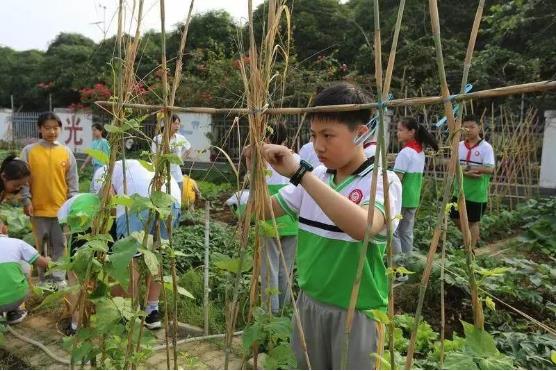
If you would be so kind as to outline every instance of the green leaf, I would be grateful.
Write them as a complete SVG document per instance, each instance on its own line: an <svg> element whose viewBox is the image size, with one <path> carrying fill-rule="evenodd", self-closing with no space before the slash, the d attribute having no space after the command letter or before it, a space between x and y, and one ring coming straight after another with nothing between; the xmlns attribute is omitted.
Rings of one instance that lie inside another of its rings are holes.
<svg viewBox="0 0 556 371"><path fill-rule="evenodd" d="M85 149L85 153L102 164L105 165L109 163L109 156L104 152L103 151L90 148Z"/></svg>
<svg viewBox="0 0 556 371"><path fill-rule="evenodd" d="M111 198L111 206L118 206L131 207L133 204L133 200L130 196L126 195L116 195Z"/></svg>
<svg viewBox="0 0 556 371"><path fill-rule="evenodd" d="M144 160L140 160L139 158L138 162L146 169L151 172L153 172L155 171L154 166L153 164Z"/></svg>
<svg viewBox="0 0 556 371"><path fill-rule="evenodd" d="M143 258L146 265L149 270L150 274L154 276L158 274L159 269L159 263L157 258L155 254L149 250L145 249L140 249L140 250L143 254Z"/></svg>
<svg viewBox="0 0 556 371"><path fill-rule="evenodd" d="M291 347L289 343L283 343L273 348L267 355L263 364L264 369L297 369L297 362L295 356Z"/></svg>
<svg viewBox="0 0 556 371"><path fill-rule="evenodd" d="M479 365L480 369L485 370L509 370L514 368L514 364L512 358L504 355L500 355L495 357L489 357L483 358L479 360Z"/></svg>
<svg viewBox="0 0 556 371"><path fill-rule="evenodd" d="M485 303L488 308L493 311L495 311L495 303L490 296L487 296L485 299Z"/></svg>
<svg viewBox="0 0 556 371"><path fill-rule="evenodd" d="M366 311L370 316L372 318L376 321L385 324L385 325L390 323L390 319L389 319L387 314L382 311L374 309Z"/></svg>
<svg viewBox="0 0 556 371"><path fill-rule="evenodd" d="M179 165L183 164L183 161L174 153L167 153L162 156L162 158L166 159L170 164L175 164Z"/></svg>
<svg viewBox="0 0 556 371"><path fill-rule="evenodd" d="M454 352L452 353L448 353L445 358L444 363L444 369L459 370L474 370L478 369L478 366L469 355L462 352Z"/></svg>
<svg viewBox="0 0 556 371"><path fill-rule="evenodd" d="M129 281L129 265L133 257L141 246L140 242L132 236L119 240L113 245L112 254L108 256L109 263L107 265L106 270L109 275L121 284L124 289L127 290Z"/></svg>
<svg viewBox="0 0 556 371"><path fill-rule="evenodd" d="M402 266L400 266L395 269L395 270L400 274L410 275L416 273L411 271Z"/></svg>
<svg viewBox="0 0 556 371"><path fill-rule="evenodd" d="M291 324L291 319L284 317L273 317L268 324L264 325L264 329L270 336L274 344L277 344L279 340L288 340L290 336L292 331Z"/></svg>
<svg viewBox="0 0 556 371"><path fill-rule="evenodd" d="M551 360L555 365L556 363L556 351L552 350L551 353L551 357L550 355Z"/></svg>
<svg viewBox="0 0 556 371"><path fill-rule="evenodd" d="M252 346L256 343L261 343L267 338L260 324L255 322L254 324L250 325L245 328L243 333L242 338L243 347L246 352L249 352Z"/></svg>
<svg viewBox="0 0 556 371"><path fill-rule="evenodd" d="M233 273L237 273L240 268L240 258L231 258L223 254L218 253L214 253L212 256L213 261L215 266L220 269L226 271ZM243 263L241 267L241 272L245 272L249 271L252 267L252 259L250 255L246 255L244 259Z"/></svg>
<svg viewBox="0 0 556 371"><path fill-rule="evenodd" d="M133 310L131 304L131 300L128 298L118 297L114 297L111 299L120 314L120 317L124 318L128 320L132 319L133 315Z"/></svg>
<svg viewBox="0 0 556 371"><path fill-rule="evenodd" d="M491 335L486 331L477 329L476 327L471 324L461 321L463 325L464 329L465 337L465 344L466 350L470 351L471 353L481 357L496 356L500 354L496 347L495 341Z"/></svg>
<svg viewBox="0 0 556 371"><path fill-rule="evenodd" d="M111 134L118 133L124 133L124 129L123 131L121 128L111 124L106 124L108 125L104 125L104 129L109 133L113 133Z"/></svg>
<svg viewBox="0 0 556 371"><path fill-rule="evenodd" d="M188 297L192 299L196 299L195 298L189 291L182 287L178 285L177 286L177 290L178 294L184 296ZM163 277L166 289L170 291L174 290L173 289L172 282L172 276L167 275Z"/></svg>

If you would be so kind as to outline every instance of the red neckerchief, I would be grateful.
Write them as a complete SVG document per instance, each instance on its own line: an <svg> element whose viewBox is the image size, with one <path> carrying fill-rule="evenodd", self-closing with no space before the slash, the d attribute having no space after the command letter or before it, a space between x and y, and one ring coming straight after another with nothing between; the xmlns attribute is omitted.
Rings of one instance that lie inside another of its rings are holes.
<svg viewBox="0 0 556 371"><path fill-rule="evenodd" d="M466 162L469 162L471 158L472 149L476 148L481 143L483 139L480 139L477 143L472 146L469 145L467 141L464 141L464 144L468 151L466 157Z"/></svg>
<svg viewBox="0 0 556 371"><path fill-rule="evenodd" d="M371 145L375 145L378 143L375 141L371 141L366 143L365 143L363 147L365 149L371 146Z"/></svg>
<svg viewBox="0 0 556 371"><path fill-rule="evenodd" d="M406 147L414 149L417 153L423 152L422 151L423 149L422 144L419 143L415 140L413 140L406 143L403 148L407 148Z"/></svg>

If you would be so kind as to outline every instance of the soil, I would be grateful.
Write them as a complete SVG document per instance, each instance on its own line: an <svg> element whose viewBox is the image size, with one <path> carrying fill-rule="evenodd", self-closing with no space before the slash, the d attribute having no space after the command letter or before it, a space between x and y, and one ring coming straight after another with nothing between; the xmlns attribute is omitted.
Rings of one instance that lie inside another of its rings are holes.
<svg viewBox="0 0 556 371"><path fill-rule="evenodd" d="M468 294L456 288L451 288L445 292L445 330L446 338L451 338L454 331L460 334L464 332L460 321L473 322L470 300ZM414 314L417 307L417 301L419 294L419 283L406 283L399 286L394 290L395 300L395 309L397 314ZM422 314L423 318L428 322L435 331L440 332L441 323L440 312L440 298L432 294L430 288L426 292Z"/></svg>
<svg viewBox="0 0 556 371"><path fill-rule="evenodd" d="M23 370L30 369L30 366L26 363L12 354L0 348L0 369L5 370Z"/></svg>

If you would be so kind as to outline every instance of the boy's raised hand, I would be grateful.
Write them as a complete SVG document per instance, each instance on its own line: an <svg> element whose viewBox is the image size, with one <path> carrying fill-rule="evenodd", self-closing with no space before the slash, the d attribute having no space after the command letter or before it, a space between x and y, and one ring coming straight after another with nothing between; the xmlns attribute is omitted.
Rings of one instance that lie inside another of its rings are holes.
<svg viewBox="0 0 556 371"><path fill-rule="evenodd" d="M291 150L285 146L272 144L265 144L263 147L263 155L267 162L279 173L283 176L290 178L295 174L299 167L299 160L296 158Z"/></svg>

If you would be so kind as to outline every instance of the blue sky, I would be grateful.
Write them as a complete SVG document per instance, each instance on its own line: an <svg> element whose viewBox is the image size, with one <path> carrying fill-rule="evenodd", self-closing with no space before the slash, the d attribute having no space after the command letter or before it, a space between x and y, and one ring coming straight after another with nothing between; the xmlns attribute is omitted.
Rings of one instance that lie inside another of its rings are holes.
<svg viewBox="0 0 556 371"><path fill-rule="evenodd" d="M61 32L74 32L82 34L97 42L106 37L110 37L116 33L117 8L118 0L11 0L1 2L0 9L0 46L7 46L16 50L38 49L45 50L50 42ZM247 18L247 0L195 0L194 13L198 14L215 9L223 9L229 12L236 20L245 22ZM190 5L190 0L165 0L166 14L166 30L172 30L175 24L184 20ZM160 29L160 13L158 0L145 0L143 25L142 30ZM130 13L132 0L125 0ZM264 0L253 0L254 8ZM128 28L130 23L128 18Z"/></svg>

